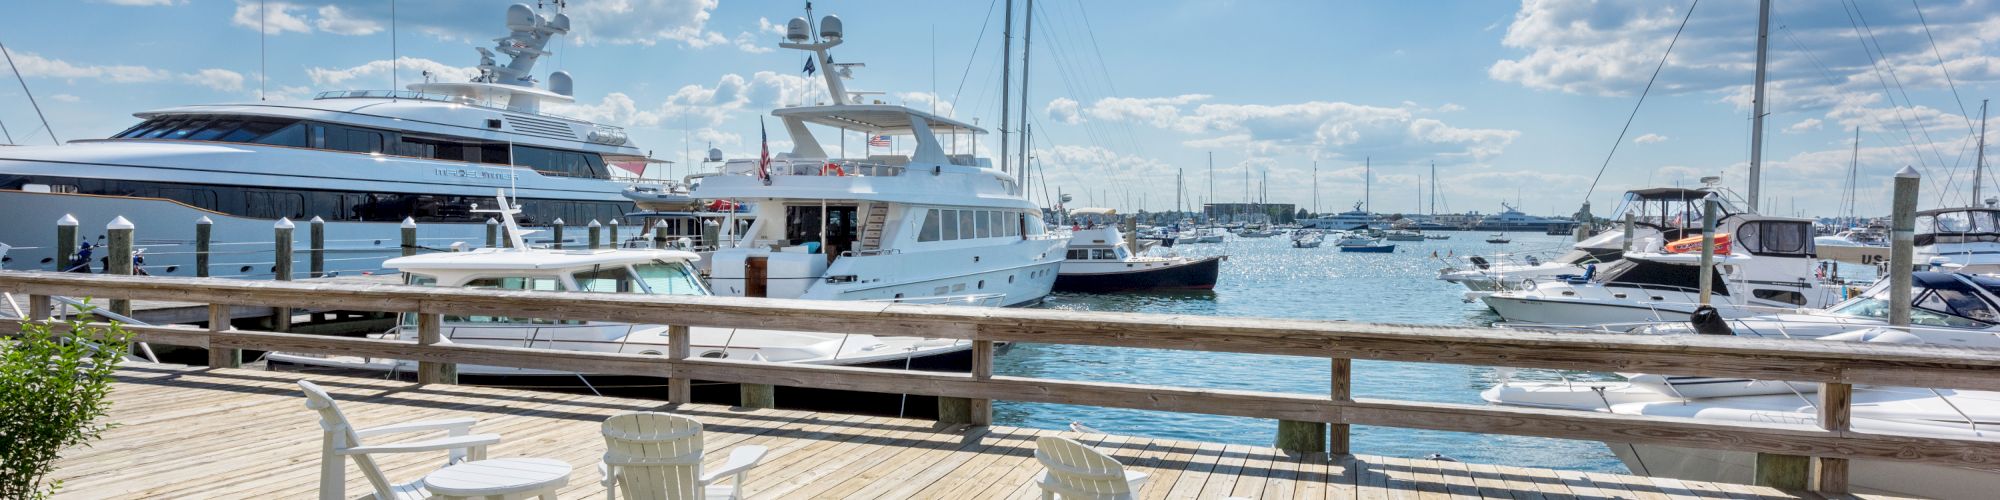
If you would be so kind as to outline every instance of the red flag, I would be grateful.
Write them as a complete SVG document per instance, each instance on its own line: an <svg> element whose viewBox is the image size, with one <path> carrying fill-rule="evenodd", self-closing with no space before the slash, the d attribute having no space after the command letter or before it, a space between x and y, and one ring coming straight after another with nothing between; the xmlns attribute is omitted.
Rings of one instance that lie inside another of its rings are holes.
<svg viewBox="0 0 2000 500"><path fill-rule="evenodd" d="M760 133L761 153L759 165L758 176L763 183L768 186L772 183L769 172L770 154L768 142L768 133L762 118L760 116Z"/></svg>
<svg viewBox="0 0 2000 500"><path fill-rule="evenodd" d="M625 161L623 162L609 162L612 166L632 173L639 176L643 175L648 166L647 162L643 161Z"/></svg>

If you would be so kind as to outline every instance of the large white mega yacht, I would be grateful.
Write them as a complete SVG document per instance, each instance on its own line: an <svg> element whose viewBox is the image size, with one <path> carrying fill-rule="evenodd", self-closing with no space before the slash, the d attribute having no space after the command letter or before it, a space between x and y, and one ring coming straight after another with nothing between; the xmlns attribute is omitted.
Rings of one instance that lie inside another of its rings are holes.
<svg viewBox="0 0 2000 500"><path fill-rule="evenodd" d="M427 82L408 85L406 91L331 91L306 101L184 106L136 113L143 122L108 139L73 141L62 146L0 147L0 242L14 247L5 269L53 269L55 221L72 214L89 242L109 220L122 215L136 224L139 247L149 249L147 271L155 275L190 275L196 220L211 219L216 250L233 249L230 258L217 258L212 272L217 276L270 274L272 227L279 218L326 220L329 270L366 271L380 268L382 260L399 254L398 224L409 217L420 224L421 245L484 244L485 218L469 210L500 187L512 190L524 207L523 224L546 225L560 219L577 226L618 218L634 207L608 169L616 165L648 161L619 128L543 113L543 105L572 102L572 78L560 70L546 75L546 89L530 73L551 39L569 31L569 17L552 9L542 13L518 3L506 11L508 33L493 49L481 49L480 76L468 82ZM255 245L223 246L224 242L262 242L264 255L251 255ZM495 61L496 52L511 58L505 65Z"/></svg>
<svg viewBox="0 0 2000 500"><path fill-rule="evenodd" d="M773 112L789 135L794 149L772 158L730 160L721 175L707 177L692 190L694 197L750 204L757 220L738 237L721 238L735 243L712 254L711 285L717 295L847 300L895 299L918 300L983 295L1004 306L1036 303L1050 291L1064 257L1065 238L1046 232L1039 208L1027 200L1015 175L993 168L987 159L956 152L960 136L970 139L985 131L973 125L899 105L858 102L861 92L849 93L842 84L853 66L834 64L827 50L842 43L840 19L828 15L815 30L803 17L791 20L784 48L810 51L822 69L832 104L783 108ZM915 146L911 155L874 155L859 159L829 156L811 127L902 137Z"/></svg>

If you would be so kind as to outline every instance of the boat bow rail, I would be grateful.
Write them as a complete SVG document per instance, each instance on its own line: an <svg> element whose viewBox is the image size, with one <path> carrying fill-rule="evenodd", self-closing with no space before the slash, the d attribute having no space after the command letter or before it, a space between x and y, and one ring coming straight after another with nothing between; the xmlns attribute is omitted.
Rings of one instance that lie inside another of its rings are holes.
<svg viewBox="0 0 2000 500"><path fill-rule="evenodd" d="M1987 468L2000 461L2000 439L1864 432L1799 423L1704 421L1682 417L1351 398L1351 359L1782 380L1820 385L1819 394L1849 394L1854 384L2000 391L2000 351L1959 347L1702 336L1650 336L1321 321L923 305L892 303L448 289L385 284L280 282L13 272L0 272L0 292L28 295L28 315L44 319L55 295L240 305L418 313L422 333L417 341L332 337L270 332L127 325L142 341L222 349L276 350L417 360L420 374L447 373L439 368L453 363L668 377L679 383L696 380L930 395L968 403L963 422L990 423L990 400L1060 403L1276 419L1308 424L1363 425L1665 445L1842 460L1861 459ZM664 355L574 352L436 342L441 315L532 314L538 317L673 325L669 334L684 342L688 326L805 330L972 340L973 372L947 373L783 364L694 357L679 347ZM995 342L1026 342L1320 357L1334 363L1332 393L1320 395L1111 383L992 375ZM1347 453L1346 432L1334 432L1333 452ZM1835 398L1818 406L1845 413L1848 400ZM0 332L17 330L22 320L0 320ZM673 390L669 399L685 402L686 391Z"/></svg>

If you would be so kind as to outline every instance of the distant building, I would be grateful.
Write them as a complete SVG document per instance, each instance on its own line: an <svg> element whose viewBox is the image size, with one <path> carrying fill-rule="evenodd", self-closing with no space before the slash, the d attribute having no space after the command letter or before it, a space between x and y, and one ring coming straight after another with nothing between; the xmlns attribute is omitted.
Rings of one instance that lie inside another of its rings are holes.
<svg viewBox="0 0 2000 500"><path fill-rule="evenodd" d="M1213 221L1224 222L1269 223L1287 224L1295 222L1295 215L1298 209L1295 204L1287 203L1211 203L1203 205L1203 215Z"/></svg>

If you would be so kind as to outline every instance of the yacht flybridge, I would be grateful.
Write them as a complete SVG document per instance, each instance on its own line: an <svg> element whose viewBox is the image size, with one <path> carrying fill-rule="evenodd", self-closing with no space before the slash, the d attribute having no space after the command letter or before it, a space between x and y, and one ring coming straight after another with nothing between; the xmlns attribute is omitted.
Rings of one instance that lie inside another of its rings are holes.
<svg viewBox="0 0 2000 500"><path fill-rule="evenodd" d="M608 169L647 160L619 128L545 113L544 105L572 102L573 78L561 71L547 74L543 89L531 71L551 40L570 31L570 19L554 7L541 12L517 3L506 10L507 36L496 39L495 49L480 49L479 76L468 82L427 82L408 85L407 90L331 91L305 101L183 106L137 113L143 122L107 139L74 141L62 146L0 148L0 204L10 210L0 221L0 241L15 247L7 269L52 269L52 223L72 214L88 234L120 215L137 225L140 247L153 247L146 271L154 275L191 275L192 251L159 247L191 246L197 219L209 218L215 242L270 242L272 224L280 218L325 220L333 271L366 271L400 252L394 234L405 217L423 225L424 246L484 242L485 220L470 209L499 188L509 188L522 202L524 224L543 225L560 218L576 225L619 218L634 207ZM266 264L215 269L215 276L270 274Z"/></svg>
<svg viewBox="0 0 2000 500"><path fill-rule="evenodd" d="M898 105L857 102L866 92L848 92L842 80L850 76L853 64L835 64L827 51L843 42L840 19L827 15L816 31L803 17L790 21L785 48L809 51L822 69L832 104L783 108L773 111L794 144L791 151L769 158L729 160L720 175L706 177L690 191L694 197L748 205L757 220L740 235L721 238L734 244L713 254L710 282L718 295L847 300L892 299L935 299L970 295L992 297L1002 305L1037 303L1050 291L1063 260L1065 239L1045 232L1039 209L1026 199L1015 175L993 168L988 160L957 151L960 137L969 148L982 129L953 119ZM842 158L824 151L812 127L877 136L899 136L914 147L910 154L879 154Z"/></svg>

